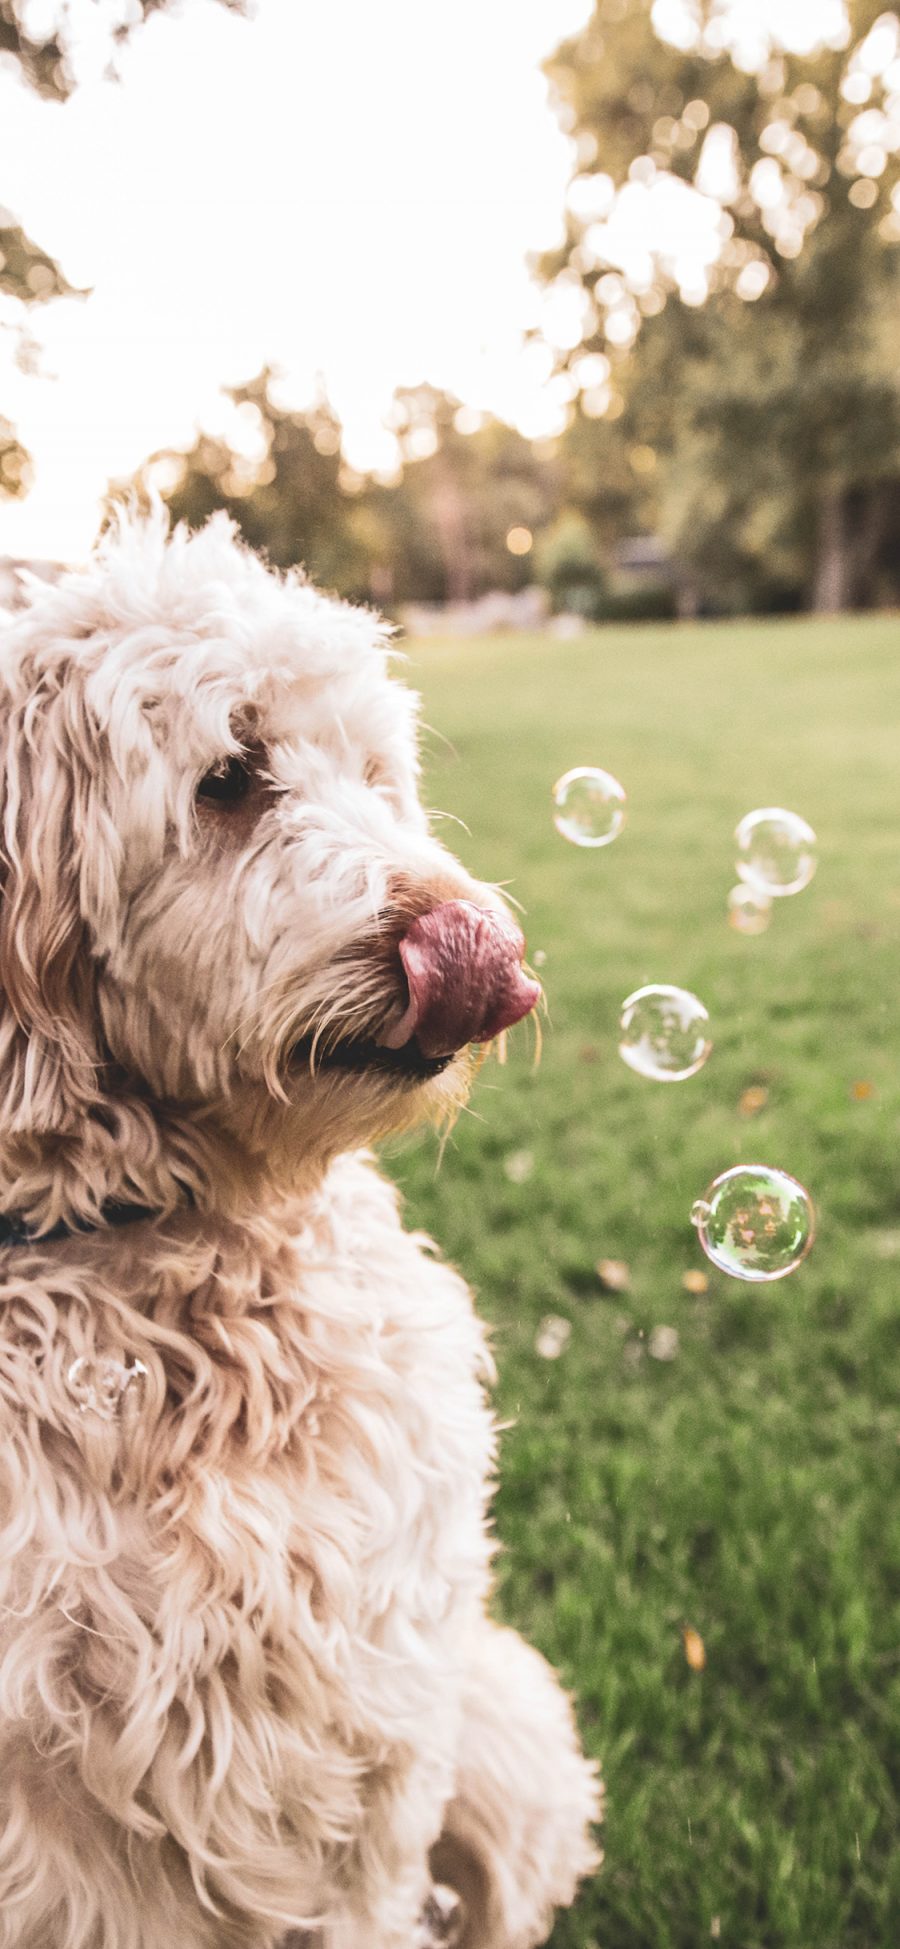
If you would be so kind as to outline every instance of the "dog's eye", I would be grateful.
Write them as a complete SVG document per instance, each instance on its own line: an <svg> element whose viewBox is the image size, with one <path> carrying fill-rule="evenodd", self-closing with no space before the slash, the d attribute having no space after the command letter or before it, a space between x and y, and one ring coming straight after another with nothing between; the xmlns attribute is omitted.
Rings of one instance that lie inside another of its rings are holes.
<svg viewBox="0 0 900 1949"><path fill-rule="evenodd" d="M197 798L229 803L235 803L245 796L250 784L250 770L245 760L236 754L222 759L202 777L197 788Z"/></svg>

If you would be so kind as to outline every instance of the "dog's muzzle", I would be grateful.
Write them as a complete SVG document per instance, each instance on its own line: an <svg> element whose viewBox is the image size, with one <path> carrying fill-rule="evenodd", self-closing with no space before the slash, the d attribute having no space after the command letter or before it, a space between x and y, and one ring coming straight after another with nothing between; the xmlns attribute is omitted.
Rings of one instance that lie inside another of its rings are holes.
<svg viewBox="0 0 900 1949"><path fill-rule="evenodd" d="M462 900L446 902L418 917L399 943L399 954L408 986L409 1002L398 1019L390 1022L376 1039L385 1049L400 1050L414 1037L420 1051L428 1059L449 1058L470 1043L487 1043L525 1017L534 1007L541 993L539 984L525 974L522 966L525 944L521 933L509 916Z"/></svg>
<svg viewBox="0 0 900 1949"><path fill-rule="evenodd" d="M291 1062L307 1059L323 1070L373 1071L406 1082L422 1083L438 1076L469 1043L487 1043L525 1017L540 999L541 985L526 974L522 966L525 943L519 929L505 913L462 900L444 902L416 917L391 951L396 998L381 1023L367 1036L333 1040L321 1048L310 1035L294 1045Z"/></svg>

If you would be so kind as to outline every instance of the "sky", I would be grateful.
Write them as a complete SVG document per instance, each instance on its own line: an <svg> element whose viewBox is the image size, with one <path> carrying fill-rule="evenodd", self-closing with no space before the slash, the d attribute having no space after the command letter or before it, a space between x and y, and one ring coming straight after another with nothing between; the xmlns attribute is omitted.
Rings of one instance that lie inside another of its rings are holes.
<svg viewBox="0 0 900 1949"><path fill-rule="evenodd" d="M94 31L98 0L72 0L80 87L66 105L40 102L11 71L0 70L0 192L17 219L90 297L32 309L28 317L39 346L38 373L16 370L11 331L0 331L0 406L36 460L37 482L22 504L0 504L0 553L79 560L97 532L99 503L109 479L127 477L154 449L191 446L197 425L243 438L221 389L250 379L267 360L281 371L278 398L298 407L310 399L321 374L344 427L347 458L360 469L390 466L394 447L383 423L394 387L427 379L537 435L557 427L561 410L545 351L522 338L542 313L527 258L557 241L575 154L549 103L540 60L593 11L586 0L368 0L258 0L249 20L202 0L149 20L121 54L117 83L103 77L107 50ZM727 0L752 41L770 12L801 39L843 0ZM655 0L673 40L690 20L693 0ZM709 251L709 225L697 207L684 217L685 250ZM121 10L123 0L100 0L100 13Z"/></svg>
<svg viewBox="0 0 900 1949"><path fill-rule="evenodd" d="M255 20L242 20L205 0L193 0L179 15L152 18L123 56L118 86L92 75L85 49L82 87L65 106L41 103L6 73L0 77L0 191L30 234L59 259L72 283L92 287L87 302L59 302L29 314L43 349L41 379L9 370L9 333L0 335L0 400L37 463L37 483L21 506L0 505L0 551L77 558L97 531L97 502L110 476L127 475L156 447L190 444L196 423L216 428L228 420L219 387L249 379L267 359L284 371L281 396L294 405L309 399L320 371L346 429L347 456L359 467L389 464L393 449L381 423L395 386L427 379L539 431L559 413L541 392L547 368L522 350L521 334L538 313L525 256L558 236L572 153L547 103L540 59L590 12L589 0L455 0L451 9L408 0L258 0Z"/></svg>

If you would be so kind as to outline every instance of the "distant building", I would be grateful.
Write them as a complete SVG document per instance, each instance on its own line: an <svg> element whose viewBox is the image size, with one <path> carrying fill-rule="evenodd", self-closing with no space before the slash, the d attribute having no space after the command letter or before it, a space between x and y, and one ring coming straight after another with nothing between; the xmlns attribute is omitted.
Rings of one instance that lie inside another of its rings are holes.
<svg viewBox="0 0 900 1949"><path fill-rule="evenodd" d="M614 554L615 572L632 580L650 581L657 586L674 587L676 579L675 567L661 538L654 536L634 536L624 540L617 545Z"/></svg>
<svg viewBox="0 0 900 1949"><path fill-rule="evenodd" d="M662 538L654 535L640 535L627 538L618 544L614 552L614 567L611 583L612 592L621 599L648 597L670 598L676 614L681 618L692 618L700 613L699 593L690 574L671 557Z"/></svg>

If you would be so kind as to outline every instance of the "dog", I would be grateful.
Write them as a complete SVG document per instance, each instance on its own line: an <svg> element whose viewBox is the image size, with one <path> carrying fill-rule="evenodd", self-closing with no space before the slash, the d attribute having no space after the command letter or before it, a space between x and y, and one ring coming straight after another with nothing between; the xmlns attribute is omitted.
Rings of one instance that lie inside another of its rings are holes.
<svg viewBox="0 0 900 1949"><path fill-rule="evenodd" d="M159 512L121 514L88 567L39 586L0 634L0 1949L404 1949L455 1936L468 1949L531 1949L597 1862L598 1776L580 1750L570 1702L540 1655L488 1619L496 1432L486 1397L492 1358L466 1286L425 1238L408 1234L368 1148L387 1133L452 1116L468 1090L473 1052L529 1013L539 997L508 909L433 839L417 795L416 700L390 673L390 633L376 617L267 570L218 515L199 534L173 533Z"/></svg>

